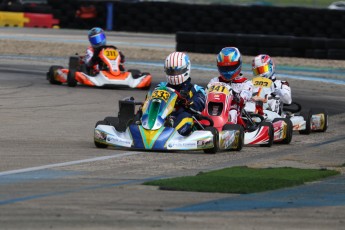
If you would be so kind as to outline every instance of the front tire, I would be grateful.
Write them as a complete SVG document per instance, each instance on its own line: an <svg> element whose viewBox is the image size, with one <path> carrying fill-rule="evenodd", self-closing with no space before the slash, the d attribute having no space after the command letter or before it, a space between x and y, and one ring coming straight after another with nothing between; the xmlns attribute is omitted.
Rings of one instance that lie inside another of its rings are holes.
<svg viewBox="0 0 345 230"><path fill-rule="evenodd" d="M58 69L62 69L64 67L60 66L51 66L49 69L49 70L47 74L47 80L51 83L49 84L60 85L62 84L62 82L55 80L55 76L56 72Z"/></svg>
<svg viewBox="0 0 345 230"><path fill-rule="evenodd" d="M301 116L303 116L303 117L306 122L306 126L305 130L299 130L299 133L305 135L309 135L311 132L311 118L312 116L311 111L307 111L309 112L301 112Z"/></svg>
<svg viewBox="0 0 345 230"><path fill-rule="evenodd" d="M204 128L206 129L204 130L210 131L213 135L213 141L214 147L209 149L204 149L204 153L213 154L215 154L218 150L218 141L219 143L218 130L216 128L209 126Z"/></svg>
<svg viewBox="0 0 345 230"><path fill-rule="evenodd" d="M237 144L236 148L232 149L236 151L241 151L242 147L243 149L244 143L244 129L241 125L235 124L225 124L222 129L223 131L226 130L238 130L240 132L238 137Z"/></svg>
<svg viewBox="0 0 345 230"><path fill-rule="evenodd" d="M97 148L106 148L109 147L105 144L98 142L94 139L94 143ZM99 125L107 125L105 121L103 120L104 121L99 121L96 123L95 128Z"/></svg>
<svg viewBox="0 0 345 230"><path fill-rule="evenodd" d="M321 132L325 132L327 130L328 126L328 114L327 110L319 108L312 108L310 112L312 115L315 114L323 114L324 116L323 124L324 124L322 128L318 130L315 131Z"/></svg>
<svg viewBox="0 0 345 230"><path fill-rule="evenodd" d="M75 79L75 75L78 70L79 66L79 57L70 57L69 62L69 71L67 77L67 83L69 87L75 87L77 84L77 80Z"/></svg>
<svg viewBox="0 0 345 230"><path fill-rule="evenodd" d="M273 123L280 120L284 121L287 125L285 136L287 136L279 143L284 144L288 144L292 141L293 129L293 125L290 119L286 118L277 118L275 119L274 119L272 123Z"/></svg>

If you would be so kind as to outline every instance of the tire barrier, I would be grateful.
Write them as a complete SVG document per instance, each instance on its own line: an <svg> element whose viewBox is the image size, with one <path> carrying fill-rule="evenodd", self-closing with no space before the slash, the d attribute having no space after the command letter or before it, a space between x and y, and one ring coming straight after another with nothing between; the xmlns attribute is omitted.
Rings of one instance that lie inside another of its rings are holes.
<svg viewBox="0 0 345 230"><path fill-rule="evenodd" d="M59 26L59 20L54 18L52 14L29 13L17 12L0 12L0 26L5 27L31 27L52 28L58 28Z"/></svg>
<svg viewBox="0 0 345 230"><path fill-rule="evenodd" d="M288 36L266 35L241 34L219 33L186 32L185 32L181 31L176 33L176 50L189 52L217 54L223 47L232 46L238 47L242 54L254 56L262 53L266 53L273 56L293 57L297 57L321 59L332 59L345 60L345 39L334 39L324 38L304 37Z"/></svg>

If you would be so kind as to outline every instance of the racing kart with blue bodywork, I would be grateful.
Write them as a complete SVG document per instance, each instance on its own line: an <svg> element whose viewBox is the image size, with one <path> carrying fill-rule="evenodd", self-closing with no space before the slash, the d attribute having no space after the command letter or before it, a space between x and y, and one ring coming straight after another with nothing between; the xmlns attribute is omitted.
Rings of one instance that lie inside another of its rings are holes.
<svg viewBox="0 0 345 230"><path fill-rule="evenodd" d="M119 110L118 117L107 117L103 120L97 122L94 131L94 142L97 148L105 148L109 146L118 147L122 147L141 150L157 150L161 151L180 150L190 151L197 150L202 150L206 153L215 153L219 150L234 149L238 148L237 144L239 143L235 136L239 136L239 130L227 130L228 134L220 137L216 128L213 127L213 120L203 116L198 112L189 108L195 122L191 134L184 136L180 135L176 129L171 126L170 119L170 114L175 110L175 104L185 100L178 92L171 88L165 86L159 87L149 92L144 103L140 102L135 102L133 98L119 101ZM135 114L135 105L142 106L140 114ZM199 120L207 120L209 125L200 125ZM224 142L228 143L225 145L219 145ZM234 138L227 138L232 135Z"/></svg>
<svg viewBox="0 0 345 230"><path fill-rule="evenodd" d="M87 66L84 62L82 56L73 56L69 58L69 64L68 68L64 68L61 66L51 66L46 76L48 81L52 84L60 85L64 83L71 87L75 87L79 84L84 85L97 87L114 86L124 86L132 88L145 89L150 89L152 76L148 73L142 73L138 70L134 69L125 71L121 63L121 56L115 46L101 46L95 51L94 56L97 56L98 62L98 68L97 72Z"/></svg>

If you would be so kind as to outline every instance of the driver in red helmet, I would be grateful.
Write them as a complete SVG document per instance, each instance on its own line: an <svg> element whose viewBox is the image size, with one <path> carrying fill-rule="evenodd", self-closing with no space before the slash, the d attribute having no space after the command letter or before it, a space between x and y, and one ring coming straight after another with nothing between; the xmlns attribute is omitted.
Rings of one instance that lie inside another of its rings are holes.
<svg viewBox="0 0 345 230"><path fill-rule="evenodd" d="M252 95L253 85L251 81L244 77L241 72L242 62L241 55L239 51L236 47L224 47L217 56L217 65L220 76L214 78L210 80L209 84L216 82L223 82L229 84L232 88L235 94L234 97L229 114L229 118L230 122L236 124L238 112L244 107L245 103L251 99Z"/></svg>

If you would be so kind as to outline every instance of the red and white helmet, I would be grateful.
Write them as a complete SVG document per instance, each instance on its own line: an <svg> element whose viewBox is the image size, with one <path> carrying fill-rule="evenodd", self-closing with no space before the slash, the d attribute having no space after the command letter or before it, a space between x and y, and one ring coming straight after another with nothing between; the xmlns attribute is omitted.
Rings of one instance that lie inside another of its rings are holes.
<svg viewBox="0 0 345 230"><path fill-rule="evenodd" d="M167 82L172 85L179 85L186 81L190 76L190 71L191 67L190 60L187 54L186 54L182 52L174 52L170 54L169 54L165 60L164 69L164 70L166 74Z"/></svg>
<svg viewBox="0 0 345 230"><path fill-rule="evenodd" d="M252 66L253 75L255 76L259 76L271 79L274 74L275 70L275 66L273 61L269 55L264 54L260 54L253 59Z"/></svg>

